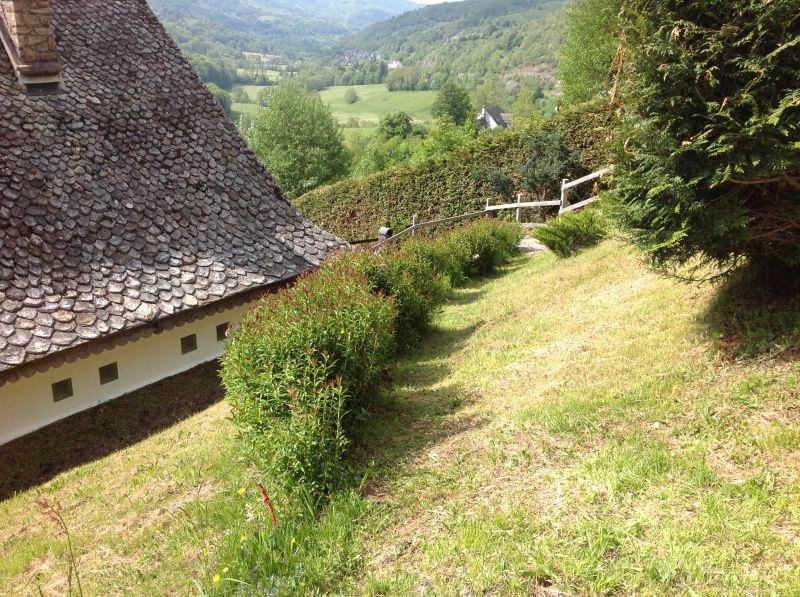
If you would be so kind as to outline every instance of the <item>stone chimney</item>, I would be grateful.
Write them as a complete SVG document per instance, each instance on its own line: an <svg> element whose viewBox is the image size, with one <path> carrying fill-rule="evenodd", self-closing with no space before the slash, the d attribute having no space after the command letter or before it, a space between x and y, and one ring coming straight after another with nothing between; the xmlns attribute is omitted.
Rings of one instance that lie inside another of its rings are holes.
<svg viewBox="0 0 800 597"><path fill-rule="evenodd" d="M60 57L55 41L50 0L0 0L0 37L21 82L27 86L56 84L60 82L62 66Z"/></svg>

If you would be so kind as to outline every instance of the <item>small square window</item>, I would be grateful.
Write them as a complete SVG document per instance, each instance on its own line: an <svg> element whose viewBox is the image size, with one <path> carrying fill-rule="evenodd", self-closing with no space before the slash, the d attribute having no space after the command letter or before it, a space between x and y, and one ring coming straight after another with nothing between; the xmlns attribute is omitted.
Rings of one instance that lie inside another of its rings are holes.
<svg viewBox="0 0 800 597"><path fill-rule="evenodd" d="M70 398L74 395L72 381L71 379L66 379L52 384L53 401L56 402Z"/></svg>
<svg viewBox="0 0 800 597"><path fill-rule="evenodd" d="M197 350L198 345L197 342L197 338L196 334L192 334L181 338L181 346L182 354L186 354Z"/></svg>
<svg viewBox="0 0 800 597"><path fill-rule="evenodd" d="M220 342L227 340L229 328L231 323L227 322L222 324L221 324L216 327L216 331L217 341Z"/></svg>
<svg viewBox="0 0 800 597"><path fill-rule="evenodd" d="M99 368L100 384L103 385L110 383L119 379L118 366L116 362L115 362Z"/></svg>

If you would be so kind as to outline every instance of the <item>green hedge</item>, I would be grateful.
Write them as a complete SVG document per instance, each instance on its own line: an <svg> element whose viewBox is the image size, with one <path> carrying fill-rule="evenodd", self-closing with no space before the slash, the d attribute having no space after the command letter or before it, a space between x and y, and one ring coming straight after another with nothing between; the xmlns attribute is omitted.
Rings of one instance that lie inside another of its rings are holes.
<svg viewBox="0 0 800 597"><path fill-rule="evenodd" d="M504 168L515 169L526 162L526 134L514 132L483 136L459 150L414 164L402 166L366 178L350 179L307 193L295 201L295 206L308 218L323 228L348 240L373 237L380 226L389 225L397 231L411 224L411 216L415 213L424 220L453 216L484 209L486 199L501 200L492 189L485 174L488 168ZM540 128L560 131L571 146L580 152L581 169L566 174L572 179L607 164L606 143L610 135L613 114L601 100L573 108L541 123Z"/></svg>
<svg viewBox="0 0 800 597"><path fill-rule="evenodd" d="M264 298L246 313L231 340L223 360L222 381L246 449L286 496L297 496L312 509L345 478L344 454L361 413L394 350L412 345L426 329L437 309L446 301L449 284L458 284L468 277L491 273L515 251L522 232L517 225L484 219L433 240L408 240L378 256L371 253L345 254L333 260L314 273L301 277L295 286Z"/></svg>
<svg viewBox="0 0 800 597"><path fill-rule="evenodd" d="M396 314L393 302L373 293L366 277L334 261L312 274L301 277L294 287L265 297L245 314L233 337L223 358L222 379L237 424L247 449L289 493L298 489L314 502L333 488L342 474L341 458L347 445L346 417L376 384L393 348L393 327Z"/></svg>

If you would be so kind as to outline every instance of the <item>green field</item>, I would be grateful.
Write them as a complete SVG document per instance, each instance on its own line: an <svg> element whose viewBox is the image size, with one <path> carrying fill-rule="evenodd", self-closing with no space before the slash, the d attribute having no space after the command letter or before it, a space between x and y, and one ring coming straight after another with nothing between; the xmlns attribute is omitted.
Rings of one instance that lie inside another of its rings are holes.
<svg viewBox="0 0 800 597"><path fill-rule="evenodd" d="M433 120L431 110L437 91L421 91L409 92L403 91L389 92L384 84L371 85L353 86L360 99L353 104L348 104L344 98L346 90L350 88L345 86L331 87L321 91L320 95L325 103L329 105L334 116L341 124L346 124L349 118L356 117L363 121L367 121L376 123L386 114L402 110L410 114L416 122L429 122Z"/></svg>
<svg viewBox="0 0 800 597"><path fill-rule="evenodd" d="M383 84L353 86L360 99L353 104L348 104L344 98L348 86L336 86L321 90L320 95L324 103L328 105L337 121L346 128L346 135L348 139L360 131L366 134L373 132L381 118L386 114L402 110L408 113L417 123L430 123L434 120L431 111L437 91L419 91L409 92L403 91L389 92ZM234 115L234 121L238 122L239 114L255 113L257 109L256 103L248 104L233 103L232 108ZM263 86L243 85L241 87L254 102ZM355 117L361 121L361 127L349 127L349 120Z"/></svg>

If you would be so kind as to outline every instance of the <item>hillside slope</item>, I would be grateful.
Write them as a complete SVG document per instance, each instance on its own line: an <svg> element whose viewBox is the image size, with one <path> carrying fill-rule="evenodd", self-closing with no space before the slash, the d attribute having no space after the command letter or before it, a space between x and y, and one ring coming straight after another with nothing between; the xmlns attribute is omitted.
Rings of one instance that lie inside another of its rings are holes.
<svg viewBox="0 0 800 597"><path fill-rule="evenodd" d="M343 50L381 53L386 59L399 60L405 65L415 65L438 69L448 69L454 73L469 73L478 81L487 73L498 74L519 72L538 75L545 80L553 80L555 75L556 53L561 41L558 20L563 2L550 0L466 0L461 2L432 5L376 24L344 39L339 45Z"/></svg>
<svg viewBox="0 0 800 597"><path fill-rule="evenodd" d="M320 51L348 33L419 7L408 0L369 0L365 2L322 0L299 0L295 2L287 0L147 0L153 9L182 48L189 52L203 55L237 57L240 51L247 51L293 57Z"/></svg>
<svg viewBox="0 0 800 597"><path fill-rule="evenodd" d="M355 517L335 521L347 540L331 532L320 560L308 557L323 535L299 536L285 574L319 571L320 584L307 587L306 594L379 595L556 595L795 594L800 582L800 419L800 363L792 352L762 353L756 358L728 359L716 340L717 290L710 286L695 287L648 272L629 248L611 241L573 258L560 261L550 254L515 261L505 274L459 290L420 349L393 365L369 419L371 425L356 450L366 480ZM72 534L85 594L183 594L197 591L193 578L212 595L232 594L238 588L218 550L225 540L254 532L252 519L265 509L257 488L259 477L237 458L235 429L226 418L229 409L220 404L99 460L79 466L0 504L0 595L66 594L68 546L55 525L31 503L37 496L59 501ZM130 397L127 418L105 404L106 415L76 424L72 443L145 424L170 392L176 405L215 386L212 366L169 382ZM30 444L46 461L63 451L65 437L51 431ZM19 452L6 465L21 465Z"/></svg>

